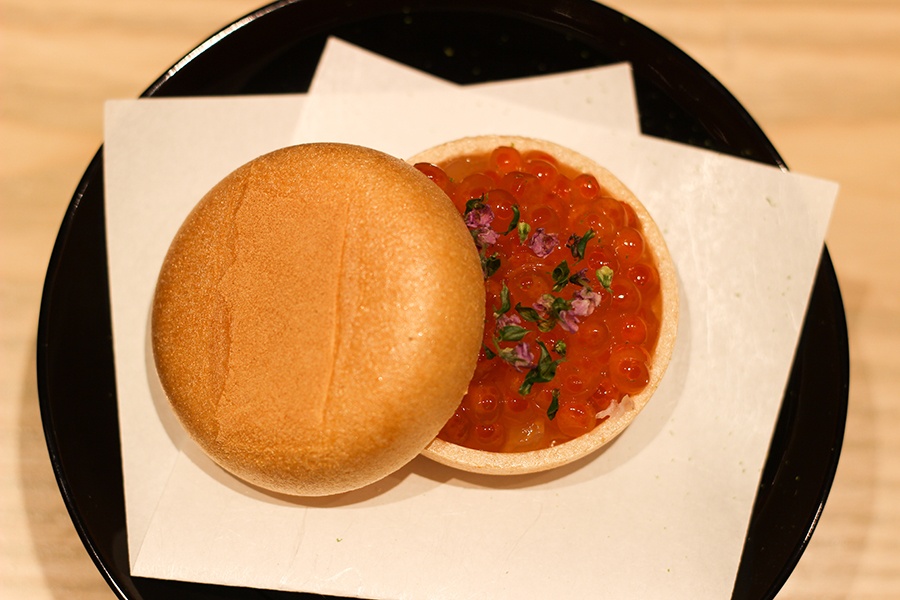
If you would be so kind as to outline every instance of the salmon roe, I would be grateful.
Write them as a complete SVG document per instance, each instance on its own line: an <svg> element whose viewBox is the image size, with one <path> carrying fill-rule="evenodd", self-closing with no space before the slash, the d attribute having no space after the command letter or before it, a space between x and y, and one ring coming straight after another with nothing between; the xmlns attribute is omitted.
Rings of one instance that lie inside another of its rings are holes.
<svg viewBox="0 0 900 600"><path fill-rule="evenodd" d="M651 252L645 246L641 223L630 205L615 198L592 175L573 171L546 153L503 146L486 155L461 157L440 165L420 163L415 166L444 190L462 213L482 257L486 291L486 319L482 349L467 394L438 437L445 441L473 449L502 452L538 450L560 444L593 430L626 396L640 393L648 383L650 359L659 335L661 303L658 272Z"/></svg>

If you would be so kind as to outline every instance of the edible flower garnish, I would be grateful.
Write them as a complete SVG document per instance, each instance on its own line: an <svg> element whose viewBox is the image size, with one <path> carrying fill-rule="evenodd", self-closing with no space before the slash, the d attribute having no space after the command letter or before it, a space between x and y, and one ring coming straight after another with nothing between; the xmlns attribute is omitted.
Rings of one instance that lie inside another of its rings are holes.
<svg viewBox="0 0 900 600"><path fill-rule="evenodd" d="M505 281L503 281L501 289L500 296L501 303L497 310L494 311L494 316L499 317L503 315L509 311L511 307L510 300L510 293Z"/></svg>
<svg viewBox="0 0 900 600"><path fill-rule="evenodd" d="M559 312L571 309L571 304L562 298L556 297L550 294L544 294L531 306L545 319L553 319L558 318Z"/></svg>
<svg viewBox="0 0 900 600"><path fill-rule="evenodd" d="M481 204L466 213L465 218L466 225L470 229L478 247L482 248L496 243L499 238L499 234L489 227L493 221L494 217L492 209L487 204Z"/></svg>
<svg viewBox="0 0 900 600"><path fill-rule="evenodd" d="M580 322L580 321L573 311L561 311L556 319L562 329L570 333L577 332Z"/></svg>
<svg viewBox="0 0 900 600"><path fill-rule="evenodd" d="M551 276L554 282L553 291L557 292L563 289L569 283L583 287L590 287L591 282L587 275L587 269L582 269L570 275L570 268L567 261L563 261L551 272Z"/></svg>
<svg viewBox="0 0 900 600"><path fill-rule="evenodd" d="M558 411L559 407L559 399L560 389L555 389L551 391L551 401L548 407L546 412L548 419L552 421L555 417Z"/></svg>
<svg viewBox="0 0 900 600"><path fill-rule="evenodd" d="M518 341L528 334L530 330L515 324L510 324L497 328L497 339L500 341Z"/></svg>
<svg viewBox="0 0 900 600"><path fill-rule="evenodd" d="M555 234L546 234L544 228L536 228L528 243L529 248L539 257L544 257L550 254L559 244L558 236Z"/></svg>
<svg viewBox="0 0 900 600"><path fill-rule="evenodd" d="M554 345L554 349L561 357L565 357L567 350L567 345L565 341L559 339Z"/></svg>
<svg viewBox="0 0 900 600"><path fill-rule="evenodd" d="M565 299L556 297L550 294L544 294L531 307L527 307L517 304L514 308L524 320L537 323L538 329L543 332L550 331L555 325L559 321L560 313L572 309L571 303Z"/></svg>
<svg viewBox="0 0 900 600"><path fill-rule="evenodd" d="M519 325L522 321L518 314L507 314L505 313L498 316L496 321L496 325L498 329L502 329L511 325Z"/></svg>
<svg viewBox="0 0 900 600"><path fill-rule="evenodd" d="M486 279L493 275L499 268L501 263L498 252L490 256L486 256L482 251L481 257L482 269L485 280Z"/></svg>
<svg viewBox="0 0 900 600"><path fill-rule="evenodd" d="M467 211L465 215L465 221L468 228L473 229L485 228L490 226L493 221L494 217L492 209L487 205L477 200L467 204Z"/></svg>
<svg viewBox="0 0 900 600"><path fill-rule="evenodd" d="M563 359L553 360L545 345L540 341L537 342L540 348L540 357L537 364L529 370L524 379L523 383L519 389L519 393L524 396L530 392L534 384L539 383L546 383L552 381L555 376L557 367Z"/></svg>
<svg viewBox="0 0 900 600"><path fill-rule="evenodd" d="M595 236L593 229L589 229L582 237L572 233L567 242L566 245L570 250L572 255L576 260L576 262L584 258L586 246L589 240Z"/></svg>
<svg viewBox="0 0 900 600"><path fill-rule="evenodd" d="M531 226L525 222L519 222L517 226L517 231L519 239L521 244L525 244L529 234L531 230Z"/></svg>
<svg viewBox="0 0 900 600"><path fill-rule="evenodd" d="M593 313L594 309L600 304L600 296L589 287L581 287L574 294L571 302L572 306L572 312L579 317L586 317Z"/></svg>
<svg viewBox="0 0 900 600"><path fill-rule="evenodd" d="M569 277L569 282L579 286L586 287L590 287L590 281L587 275L587 269L581 269L574 274Z"/></svg>
<svg viewBox="0 0 900 600"><path fill-rule="evenodd" d="M570 301L550 294L544 294L529 308L516 303L515 310L519 316L526 321L537 323L538 329L543 332L550 331L557 323L564 330L570 333L577 332L582 320L592 314L600 303L600 296L588 286L578 287ZM565 352L564 346L561 353Z"/></svg>
<svg viewBox="0 0 900 600"><path fill-rule="evenodd" d="M499 349L499 356L508 363L520 371L524 368L531 368L534 363L534 356L529 345L525 342L520 342L513 347L503 348Z"/></svg>
<svg viewBox="0 0 900 600"><path fill-rule="evenodd" d="M554 282L553 291L558 292L569 283L570 270L567 261L564 260L552 270L551 276Z"/></svg>
<svg viewBox="0 0 900 600"><path fill-rule="evenodd" d="M486 251L488 247L496 243L500 235L490 227L494 219L493 210L482 201L484 196L467 201L463 220L472 235L476 245L479 250L484 278L487 279L499 269L501 262L498 252L488 256Z"/></svg>
<svg viewBox="0 0 900 600"><path fill-rule="evenodd" d="M559 324L565 330L571 333L578 331L579 326L582 319L590 315L600 303L600 296L588 287L580 287L574 294L571 303L571 309L559 312Z"/></svg>
<svg viewBox="0 0 900 600"><path fill-rule="evenodd" d="M508 227L501 235L506 235L515 229L517 230L519 225L520 217L520 211L518 205L513 205L511 208L513 214L512 218Z"/></svg>
<svg viewBox="0 0 900 600"><path fill-rule="evenodd" d="M608 266L605 265L596 271L596 276L602 287L608 291L610 291L612 280L614 273L612 269Z"/></svg>

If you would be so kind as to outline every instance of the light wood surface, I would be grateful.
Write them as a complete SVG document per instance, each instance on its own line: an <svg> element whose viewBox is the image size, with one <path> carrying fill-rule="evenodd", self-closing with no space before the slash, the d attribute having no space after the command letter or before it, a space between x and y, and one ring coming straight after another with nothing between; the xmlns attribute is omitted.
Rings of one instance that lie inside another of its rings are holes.
<svg viewBox="0 0 900 600"><path fill-rule="evenodd" d="M835 485L811 543L779 599L900 599L900 240L900 2L891 0L624 0L608 3L671 39L717 76L753 114L793 170L837 181L843 186L827 239L841 285L851 337L851 388L846 437ZM102 103L109 98L138 96L162 71L214 31L258 7L258 0L0 0L0 303L0 599L107 599L113 597L80 543L56 487L41 430L35 379L35 337L43 278L58 226L81 174L102 140Z"/></svg>

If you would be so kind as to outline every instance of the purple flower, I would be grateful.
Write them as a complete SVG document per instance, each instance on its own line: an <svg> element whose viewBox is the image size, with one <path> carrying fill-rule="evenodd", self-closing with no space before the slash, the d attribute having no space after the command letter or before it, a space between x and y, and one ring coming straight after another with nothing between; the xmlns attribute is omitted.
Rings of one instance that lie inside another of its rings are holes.
<svg viewBox="0 0 900 600"><path fill-rule="evenodd" d="M473 230L475 237L477 247L485 247L496 243L499 238L499 234L493 230L487 227L480 227Z"/></svg>
<svg viewBox="0 0 900 600"><path fill-rule="evenodd" d="M546 318L549 316L555 299L551 294L544 294L532 306L539 314L542 318Z"/></svg>
<svg viewBox="0 0 900 600"><path fill-rule="evenodd" d="M570 333L577 332L580 322L580 318L576 315L574 310L559 311L558 322L561 328Z"/></svg>
<svg viewBox="0 0 900 600"><path fill-rule="evenodd" d="M520 371L523 368L530 368L534 362L534 357L528 344L524 342L519 342L514 348L514 357L510 364Z"/></svg>
<svg viewBox="0 0 900 600"><path fill-rule="evenodd" d="M529 345L525 342L520 342L513 347L504 348L499 351L499 356L505 361L520 371L524 368L531 368L534 363L534 357Z"/></svg>
<svg viewBox="0 0 900 600"><path fill-rule="evenodd" d="M531 237L528 243L529 248L539 257L544 257L550 254L559 244L558 236L555 234L546 234L543 228L537 228Z"/></svg>
<svg viewBox="0 0 900 600"><path fill-rule="evenodd" d="M496 327L499 329L505 327L509 325L518 325L522 323L521 318L517 314L513 313L507 313L498 317L496 321Z"/></svg>
<svg viewBox="0 0 900 600"><path fill-rule="evenodd" d="M571 304L574 315L578 317L588 317L600 303L600 296L589 288L584 287L578 289L574 294Z"/></svg>
<svg viewBox="0 0 900 600"><path fill-rule="evenodd" d="M467 212L465 216L465 220L466 226L470 229L478 229L489 228L494 218L493 210L487 204L481 204L481 205Z"/></svg>
<svg viewBox="0 0 900 600"><path fill-rule="evenodd" d="M490 228L490 226L494 219L494 215L490 206L480 203L477 207L467 211L465 215L465 223L468 229L470 229L477 246L481 248L495 244L499 238L499 234Z"/></svg>
<svg viewBox="0 0 900 600"><path fill-rule="evenodd" d="M590 282L587 275L587 268L578 271L573 275L569 279L570 282L580 286L589 286Z"/></svg>

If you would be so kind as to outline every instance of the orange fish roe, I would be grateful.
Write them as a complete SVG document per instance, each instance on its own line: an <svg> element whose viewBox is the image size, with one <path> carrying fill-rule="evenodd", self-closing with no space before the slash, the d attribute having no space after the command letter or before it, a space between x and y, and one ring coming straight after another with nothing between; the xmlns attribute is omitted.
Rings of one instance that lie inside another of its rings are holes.
<svg viewBox="0 0 900 600"><path fill-rule="evenodd" d="M464 217L481 254L486 286L486 323L481 354L466 396L438 436L445 441L477 450L516 452L542 449L576 438L602 422L626 396L639 393L649 382L649 361L657 344L661 314L661 298L658 272L651 252L645 250L641 223L630 205L611 196L591 174L574 172L543 151L522 152L504 145L487 155L462 157L438 166L422 162L415 166L448 194Z"/></svg>

